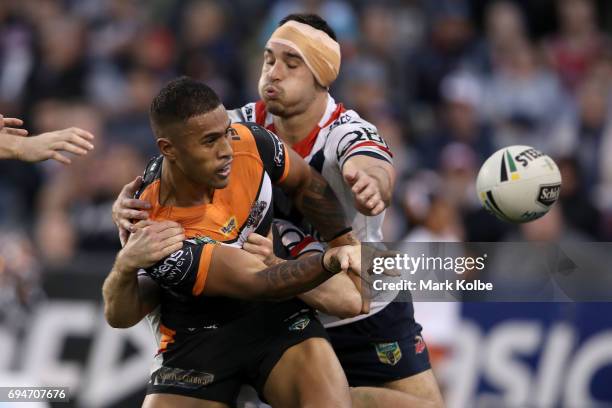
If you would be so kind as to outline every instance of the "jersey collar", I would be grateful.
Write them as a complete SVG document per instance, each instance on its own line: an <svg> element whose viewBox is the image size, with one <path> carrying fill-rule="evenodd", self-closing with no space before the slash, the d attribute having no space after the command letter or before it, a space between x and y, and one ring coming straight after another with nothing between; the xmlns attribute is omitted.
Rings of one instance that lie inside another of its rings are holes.
<svg viewBox="0 0 612 408"><path fill-rule="evenodd" d="M306 138L305 138L291 146L301 157L305 158L310 154L319 134L320 130L328 126L336 120L346 110L342 103L336 105L334 98L328 94L327 104L325 111L317 125L311 131ZM276 132L273 122L273 118L271 114L266 111L264 102L261 100L256 103L255 107L256 123L273 132Z"/></svg>

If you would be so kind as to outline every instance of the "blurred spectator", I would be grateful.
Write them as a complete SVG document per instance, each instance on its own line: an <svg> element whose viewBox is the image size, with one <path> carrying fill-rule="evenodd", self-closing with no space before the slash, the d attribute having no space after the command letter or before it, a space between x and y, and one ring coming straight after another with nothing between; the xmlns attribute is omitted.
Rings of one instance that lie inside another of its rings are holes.
<svg viewBox="0 0 612 408"><path fill-rule="evenodd" d="M573 157L567 157L556 160L561 173L562 185L559 200L564 217L570 225L585 234L589 235L592 239L599 240L602 238L602 229L599 221L601 216L599 212L592 203L592 197L589 197L586 185L581 182L582 177L580 167L578 160Z"/></svg>
<svg viewBox="0 0 612 408"><path fill-rule="evenodd" d="M39 25L37 34L40 45L40 52L29 76L25 90L24 107L30 107L40 100L51 97L74 100L80 100L86 97L86 92L89 69L85 53L86 36L87 32L82 22L74 18L68 17L63 17L51 20L46 20Z"/></svg>
<svg viewBox="0 0 612 408"><path fill-rule="evenodd" d="M595 78L588 78L578 87L575 108L560 118L555 134L555 139L553 145L553 151L558 156L575 156L578 161L580 179L579 181L584 191L591 191L602 182L612 183L612 167L609 158L612 153L612 112L610 105L611 88Z"/></svg>
<svg viewBox="0 0 612 408"><path fill-rule="evenodd" d="M547 70L540 62L533 46L528 41L521 41L505 51L505 55L499 57L499 62L492 74L484 83L483 102L482 108L486 119L490 120L494 127L497 147L515 144L525 144L544 149L548 140L550 132L550 125L565 106L567 102L554 73Z"/></svg>
<svg viewBox="0 0 612 408"><path fill-rule="evenodd" d="M27 237L21 232L14 230L0 228L0 324L13 330L24 329L28 322L28 314L44 297L40 281L40 265L36 260L36 256L33 246Z"/></svg>
<svg viewBox="0 0 612 408"><path fill-rule="evenodd" d="M457 207L447 197L444 181L432 171L418 173L405 185L404 208L407 218L413 226L409 233L401 240L415 242L461 242L464 237L463 225Z"/></svg>
<svg viewBox="0 0 612 408"><path fill-rule="evenodd" d="M408 57L404 65L404 70L407 77L405 93L414 100L431 105L439 103L441 98L439 92L441 81L449 73L457 69L464 54L471 45L473 28L469 18L467 5L464 1L442 0L426 2L430 17L431 24L428 37L418 50Z"/></svg>
<svg viewBox="0 0 612 408"><path fill-rule="evenodd" d="M487 8L485 12L485 36L481 38L473 52L467 55L464 68L474 70L481 74L491 74L499 63L503 64L502 60L510 55L509 50L515 49L527 40L527 29L522 11L515 3L508 1L503 0L492 2Z"/></svg>
<svg viewBox="0 0 612 408"><path fill-rule="evenodd" d="M227 106L240 106L242 101L243 77L242 65L239 57L238 44L233 31L229 30L233 25L228 12L223 7L221 3L213 0L191 1L183 11L179 46L178 69L183 74L205 82L215 90Z"/></svg>
<svg viewBox="0 0 612 408"><path fill-rule="evenodd" d="M386 72L385 66L380 60L364 57L366 56L359 56L350 62L345 64L342 68L346 79L342 86L341 93L343 102L360 113L365 119L372 122L376 125L375 117L381 114L391 114L393 109L389 97L390 86Z"/></svg>
<svg viewBox="0 0 612 408"><path fill-rule="evenodd" d="M274 5L270 11L267 18L264 23L259 38L260 45L264 44L278 25L279 21L287 15L297 13L306 13L317 14L327 21L336 34L341 47L343 60L349 59L353 53L356 45L358 34L358 19L350 3L345 0L281 0Z"/></svg>
<svg viewBox="0 0 612 408"><path fill-rule="evenodd" d="M49 174L49 180L42 189L39 199L39 214L36 227L36 241L45 262L54 266L64 265L81 250L94 251L113 251L119 248L117 233L110 215L110 209L113 201L123 185L132 180L135 175L141 173L145 163L141 154L129 144L110 143L102 136L102 118L95 110L87 106L67 106L56 107L58 120L68 120L67 116L62 115L64 109L71 111L69 119L84 128L91 129L98 134L96 150L85 160L75 160L72 166L60 169L54 169Z"/></svg>
<svg viewBox="0 0 612 408"><path fill-rule="evenodd" d="M366 63L380 66L380 71L384 74L387 89L385 99L392 107L396 114L402 113L407 102L404 92L405 74L403 70L403 60L418 47L424 33L423 12L410 2L397 3L393 2L365 2L360 11L360 21L361 33L356 54L347 56L347 52L343 50L343 60L345 67L341 72L339 84L346 82L355 82L355 77L351 74L354 69L349 67ZM352 102L348 98L347 103Z"/></svg>
<svg viewBox="0 0 612 408"><path fill-rule="evenodd" d="M32 33L26 23L17 17L16 12L9 2L2 2L0 5L0 111L7 113L16 113L18 106L17 102L21 101L28 76L34 62L33 37Z"/></svg>
<svg viewBox="0 0 612 408"><path fill-rule="evenodd" d="M608 36L600 31L597 24L595 5L592 0L557 0L557 7L560 26L560 32L547 41L545 45L547 56L551 64L558 73L564 85L573 91L604 51L611 49L612 44Z"/></svg>
<svg viewBox="0 0 612 408"><path fill-rule="evenodd" d="M482 102L482 93L481 86L476 77L466 73L457 73L446 77L442 83L441 91L444 101L442 106L441 121L431 136L421 139L420 150L423 154L421 164L430 168L434 169L442 165L440 155L444 147L454 142L458 142L469 146L477 155L476 159L478 163L483 163L494 151L493 142L493 134L489 126L483 123L479 115L479 108Z"/></svg>
<svg viewBox="0 0 612 408"><path fill-rule="evenodd" d="M472 148L464 143L454 142L445 146L441 151L438 170L443 182L443 190L448 200L461 211L466 211L479 205L477 198L474 181L476 177L478 169L477 155Z"/></svg>
<svg viewBox="0 0 612 408"><path fill-rule="evenodd" d="M158 77L148 70L140 68L135 68L126 73L126 84L123 90L124 95L120 110L110 117L106 122L105 133L109 143L128 144L148 158L158 153L157 146L150 126L148 114L151 101L161 87L162 83Z"/></svg>

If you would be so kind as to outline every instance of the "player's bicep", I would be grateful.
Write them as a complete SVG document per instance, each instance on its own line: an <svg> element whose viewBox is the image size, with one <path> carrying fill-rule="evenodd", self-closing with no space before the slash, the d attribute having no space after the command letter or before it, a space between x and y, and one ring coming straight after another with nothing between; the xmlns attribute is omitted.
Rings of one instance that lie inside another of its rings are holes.
<svg viewBox="0 0 612 408"><path fill-rule="evenodd" d="M241 249L228 246L216 246L212 253L206 284L202 294L209 296L224 296L236 298L249 299L256 297L259 291L257 280L255 276L256 273L266 268L265 264L255 256Z"/></svg>

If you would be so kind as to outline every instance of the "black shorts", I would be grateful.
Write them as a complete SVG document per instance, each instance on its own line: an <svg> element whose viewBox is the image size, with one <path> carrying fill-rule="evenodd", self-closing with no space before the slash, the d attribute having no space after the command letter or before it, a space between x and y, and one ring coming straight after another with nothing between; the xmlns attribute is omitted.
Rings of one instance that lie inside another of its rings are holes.
<svg viewBox="0 0 612 408"><path fill-rule="evenodd" d="M393 302L377 313L367 318L348 324L327 329L332 345L345 372L350 386L379 386L385 383L409 377L427 370L431 367L427 348L421 336L422 327L414 320L414 313L412 303L408 302Z"/></svg>
<svg viewBox="0 0 612 408"><path fill-rule="evenodd" d="M162 355L162 366L152 373L147 389L147 394L156 393L170 393L225 403L234 406L242 384L253 385L263 400L263 388L270 372L287 349L310 338L328 338L324 329L312 309L302 302L294 299L289 301L265 304L251 313L220 328L177 332L173 341Z"/></svg>

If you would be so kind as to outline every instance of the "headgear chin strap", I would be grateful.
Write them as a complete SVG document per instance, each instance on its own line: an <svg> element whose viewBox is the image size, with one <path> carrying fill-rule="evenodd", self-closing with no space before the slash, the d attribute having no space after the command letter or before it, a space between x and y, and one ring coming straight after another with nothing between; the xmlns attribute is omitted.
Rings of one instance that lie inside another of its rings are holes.
<svg viewBox="0 0 612 408"><path fill-rule="evenodd" d="M305 63L313 74L317 82L322 86L327 88L338 77L341 62L340 45L327 34L309 25L294 21L290 21L277 28L272 35L268 42L282 44L290 47L296 51L303 59Z"/></svg>

